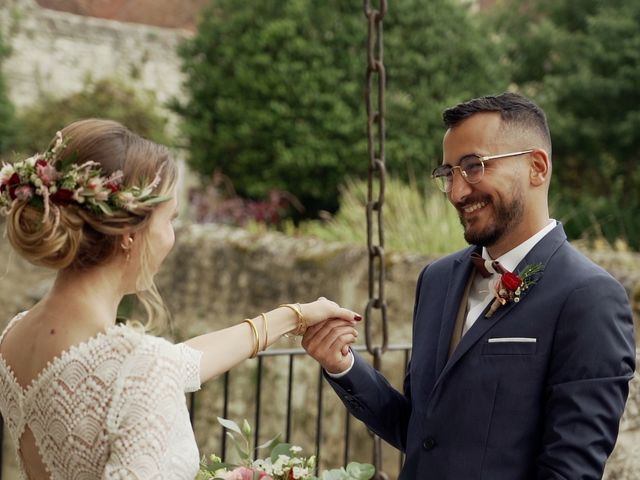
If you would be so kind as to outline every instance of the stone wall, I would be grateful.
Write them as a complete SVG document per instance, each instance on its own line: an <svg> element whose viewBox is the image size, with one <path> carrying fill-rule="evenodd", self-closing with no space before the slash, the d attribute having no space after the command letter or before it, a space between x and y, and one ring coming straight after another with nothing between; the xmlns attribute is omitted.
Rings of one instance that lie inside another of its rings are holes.
<svg viewBox="0 0 640 480"><path fill-rule="evenodd" d="M255 233L217 225L191 225L178 229L176 246L157 278L159 287L174 315L172 332L165 335L177 340L232 325L284 302L309 301L323 295L361 312L367 300L367 255L364 247L334 243L328 244L314 239L289 237L275 233ZM424 256L389 254L386 260L386 294L389 307L390 343L410 343L414 287L418 273L430 259ZM15 255L10 255L6 239L0 245L0 316L5 319L30 305L46 291L53 278L51 273L30 266ZM619 444L610 461L607 479L612 480L640 479L640 382L639 378L632 383L632 391L622 423ZM293 440L311 452L314 438L319 371L313 361L302 358L296 360L293 404L294 418ZM262 381L262 439L266 440L285 428L284 412L287 364L283 360L265 359L265 374ZM196 436L202 453L220 452L220 433L214 417L221 414L222 393L220 380L213 380L199 394L196 409ZM326 387L323 396L324 438L323 457L332 467L342 462L344 412L334 394ZM232 372L231 407L228 416L237 420L254 418L256 361L247 361ZM640 317L640 256L636 254L600 253L586 252L621 280L634 300L636 320ZM370 461L370 443L360 422L352 422L351 460ZM397 388L401 386L404 357L388 351L384 358L383 371ZM385 463L393 479L398 462L397 453L390 448L385 453ZM281 348L298 346L296 340L281 339L275 347ZM10 470L13 460L12 454L5 448L5 467ZM374 338L378 338L379 328L377 319L373 329ZM15 479L7 469L4 478ZM359 344L364 343L362 327Z"/></svg>
<svg viewBox="0 0 640 480"><path fill-rule="evenodd" d="M42 92L62 97L81 90L86 78L97 79L118 76L134 82L137 87L154 92L161 105L174 96L181 97L182 74L176 48L180 41L192 34L184 30L170 29L83 16L42 8L33 0L0 0L0 27L5 38L12 48L12 53L4 65L11 101L20 109L37 101Z"/></svg>

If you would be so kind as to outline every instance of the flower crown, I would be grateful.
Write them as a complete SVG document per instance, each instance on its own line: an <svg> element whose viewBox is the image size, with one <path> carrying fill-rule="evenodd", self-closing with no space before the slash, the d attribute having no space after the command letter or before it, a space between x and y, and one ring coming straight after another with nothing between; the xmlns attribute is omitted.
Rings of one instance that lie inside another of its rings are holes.
<svg viewBox="0 0 640 480"><path fill-rule="evenodd" d="M171 197L156 195L152 193L161 181L160 173L156 174L154 180L148 185L122 188L123 173L120 169L107 176L103 175L101 164L93 161L88 161L82 164L73 163L77 155L73 154L62 161L54 165L60 152L66 147L61 132L57 132L54 144L46 152L37 154L27 159L10 164L3 163L0 173L0 206L5 213L15 201L28 202L35 206L43 207L47 219L51 203L57 206L74 205L97 214L112 216L125 212L138 213L142 207L164 202Z"/></svg>

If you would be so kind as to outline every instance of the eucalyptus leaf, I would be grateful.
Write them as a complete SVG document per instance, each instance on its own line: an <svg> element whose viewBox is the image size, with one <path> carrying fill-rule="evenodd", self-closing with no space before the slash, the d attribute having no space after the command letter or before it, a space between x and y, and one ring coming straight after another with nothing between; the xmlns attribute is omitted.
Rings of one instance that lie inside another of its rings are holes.
<svg viewBox="0 0 640 480"><path fill-rule="evenodd" d="M256 447L256 450L268 448L269 449L273 448L277 443L278 442L281 435L279 432L278 434L271 439L264 443Z"/></svg>
<svg viewBox="0 0 640 480"><path fill-rule="evenodd" d="M240 428L237 423L231 420L225 419L221 417L217 417L217 420L223 427L233 431L241 435L242 435L241 429Z"/></svg>
<svg viewBox="0 0 640 480"><path fill-rule="evenodd" d="M334 469L326 471L322 474L322 480L345 480L347 473L343 468L340 469Z"/></svg>
<svg viewBox="0 0 640 480"><path fill-rule="evenodd" d="M354 462L352 462L347 465L346 470L350 477L352 477L356 480L368 480L372 478L375 473L375 467L370 464L365 464Z"/></svg>
<svg viewBox="0 0 640 480"><path fill-rule="evenodd" d="M271 458L272 463L275 463L280 455L285 455L290 456L290 451L291 445L288 443L281 443L277 445L276 445L271 452L270 458Z"/></svg>

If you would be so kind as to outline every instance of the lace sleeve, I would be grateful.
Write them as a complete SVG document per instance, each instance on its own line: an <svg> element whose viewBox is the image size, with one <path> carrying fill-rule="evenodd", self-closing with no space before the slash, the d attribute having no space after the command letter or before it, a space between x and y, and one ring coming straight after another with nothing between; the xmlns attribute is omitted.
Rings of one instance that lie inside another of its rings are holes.
<svg viewBox="0 0 640 480"><path fill-rule="evenodd" d="M183 343L176 345L180 352L183 360L184 390L186 392L193 392L199 390L201 385L200 376L200 367L202 352Z"/></svg>
<svg viewBox="0 0 640 480"><path fill-rule="evenodd" d="M110 453L102 479L148 480L164 478L163 466L169 445L171 431L179 416L180 408L184 408L184 363L177 347L163 340L146 337L124 363L115 387L112 404L107 421L107 428L110 439Z"/></svg>

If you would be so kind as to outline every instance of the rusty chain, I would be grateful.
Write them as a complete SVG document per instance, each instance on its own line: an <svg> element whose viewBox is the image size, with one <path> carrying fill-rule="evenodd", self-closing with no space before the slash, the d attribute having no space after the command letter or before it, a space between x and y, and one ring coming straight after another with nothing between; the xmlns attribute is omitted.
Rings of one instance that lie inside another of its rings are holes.
<svg viewBox="0 0 640 480"><path fill-rule="evenodd" d="M382 361L382 354L388 349L388 335L387 306L384 293L385 265L383 211L385 188L385 97L386 75L383 60L383 20L387 10L387 0L379 0L379 9L372 8L371 0L364 0L364 12L368 22L367 59L365 97L367 120L367 135L369 164L368 173L368 187L366 211L367 235L367 243L369 258L368 292L369 297L364 314L366 350L373 356L374 367L379 371ZM382 470L382 450L381 439L372 433L374 442L373 455L376 472L373 480L387 480L388 476ZM372 336L372 309L380 310L382 339L380 343L375 345ZM377 97L374 91L374 84L377 79ZM375 183L377 183L377 198L374 197ZM373 240L377 228L377 243ZM376 213L377 220L373 221ZM377 99L377 105L373 104Z"/></svg>
<svg viewBox="0 0 640 480"><path fill-rule="evenodd" d="M383 62L383 19L387 10L387 0L380 0L380 10L371 7L371 0L364 0L364 11L368 21L367 64L365 96L367 119L367 134L369 163L368 174L368 188L366 212L367 230L367 244L369 256L369 299L365 309L365 338L368 352L373 355L384 353L388 346L387 305L384 294L385 261L384 242L383 211L385 188L385 100L384 96L386 80L385 69ZM372 309L380 310L382 321L382 342L375 347L372 338ZM377 105L374 106L374 79L377 79ZM375 182L377 181L377 198L374 198ZM377 243L373 240L377 229ZM374 214L378 217L374 225Z"/></svg>

